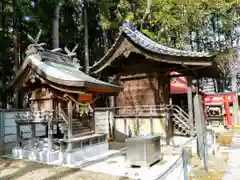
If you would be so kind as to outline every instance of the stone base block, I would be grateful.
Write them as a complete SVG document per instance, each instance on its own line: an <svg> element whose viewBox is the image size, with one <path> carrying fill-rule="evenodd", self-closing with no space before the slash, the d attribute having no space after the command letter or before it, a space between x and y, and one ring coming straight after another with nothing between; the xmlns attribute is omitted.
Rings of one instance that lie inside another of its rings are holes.
<svg viewBox="0 0 240 180"><path fill-rule="evenodd" d="M60 161L67 164L73 164L78 161L82 161L87 159L88 158L100 155L101 154L108 152L109 148L109 144L107 142L105 143L97 144L89 146L87 146L83 148L74 150L70 152L65 152L64 154L60 153Z"/></svg>
<svg viewBox="0 0 240 180"><path fill-rule="evenodd" d="M22 159L26 159L34 161L39 161L45 163L54 162L52 161L57 161L59 158L59 151L50 152L46 151L32 150L27 150L20 147L15 147L14 149L13 147L12 153L15 158Z"/></svg>

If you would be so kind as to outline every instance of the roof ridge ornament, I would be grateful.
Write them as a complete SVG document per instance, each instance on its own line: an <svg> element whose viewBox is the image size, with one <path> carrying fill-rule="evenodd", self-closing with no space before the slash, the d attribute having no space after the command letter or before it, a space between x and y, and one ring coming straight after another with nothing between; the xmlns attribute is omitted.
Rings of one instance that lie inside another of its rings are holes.
<svg viewBox="0 0 240 180"><path fill-rule="evenodd" d="M76 53L75 52L78 47L78 44L76 44L74 48L73 48L71 52L67 47L64 47L64 51L66 52L68 57L76 56Z"/></svg>
<svg viewBox="0 0 240 180"><path fill-rule="evenodd" d="M82 67L79 63L79 61L76 56L76 51L75 53L76 49L77 51L78 45L77 43L72 50L71 52L67 47L64 47L64 51L68 54L66 56L72 59L72 62L76 69L77 67L78 71L80 69L82 69Z"/></svg>
<svg viewBox="0 0 240 180"><path fill-rule="evenodd" d="M35 40L30 34L27 34L28 39L30 40L32 44L30 44L27 48L26 52L25 52L27 56L28 56L32 54L36 54L39 52L37 51L42 51L44 50L42 46L44 46L47 44L45 43L38 43L39 40L41 36L42 32L42 30L40 29L36 37L35 36Z"/></svg>

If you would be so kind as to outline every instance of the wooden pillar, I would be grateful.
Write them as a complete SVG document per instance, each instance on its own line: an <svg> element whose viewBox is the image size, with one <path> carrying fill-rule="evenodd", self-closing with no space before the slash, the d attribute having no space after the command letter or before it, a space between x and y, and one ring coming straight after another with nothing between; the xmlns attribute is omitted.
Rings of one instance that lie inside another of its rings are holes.
<svg viewBox="0 0 240 180"><path fill-rule="evenodd" d="M48 134L48 124L45 124L45 135L47 138Z"/></svg>
<svg viewBox="0 0 240 180"><path fill-rule="evenodd" d="M187 93L188 101L188 108L189 122L190 132L190 136L194 136L194 130L193 115L193 89L192 80L193 80L191 76L189 76L187 77L188 91L188 95Z"/></svg>
<svg viewBox="0 0 240 180"><path fill-rule="evenodd" d="M18 123L16 123L16 130L17 142L16 142L18 147L20 147L20 140L21 136L20 138L21 134L20 129L20 124Z"/></svg>
<svg viewBox="0 0 240 180"><path fill-rule="evenodd" d="M197 80L196 79L197 83L196 87L197 85L196 89L196 93L199 94L200 90L199 88L200 86L200 82L198 77Z"/></svg>
<svg viewBox="0 0 240 180"><path fill-rule="evenodd" d="M54 119L50 118L48 120L48 126L47 130L48 134L48 150L49 152L52 151L53 145L53 125L52 120ZM54 103L53 99L50 99L49 102L49 108L53 109L54 108L53 103Z"/></svg>
<svg viewBox="0 0 240 180"><path fill-rule="evenodd" d="M124 120L124 134L127 138L128 131L127 130L128 127L127 126L127 121L125 117Z"/></svg>
<svg viewBox="0 0 240 180"><path fill-rule="evenodd" d="M72 137L72 102L70 99L68 102L68 139L71 139ZM72 150L72 143L68 143L68 150Z"/></svg>
<svg viewBox="0 0 240 180"><path fill-rule="evenodd" d="M93 109L92 117L91 120L92 118L91 126L91 130L95 132L95 128L96 130L95 125L95 109Z"/></svg>
<svg viewBox="0 0 240 180"><path fill-rule="evenodd" d="M152 134L154 134L153 123L152 111L152 107L150 107L150 134L154 135Z"/></svg>
<svg viewBox="0 0 240 180"><path fill-rule="evenodd" d="M170 108L165 107L167 108L165 108L166 114L165 123L166 139L166 145L170 145L170 140L173 134L173 130L172 115L172 98L169 99L169 104Z"/></svg>

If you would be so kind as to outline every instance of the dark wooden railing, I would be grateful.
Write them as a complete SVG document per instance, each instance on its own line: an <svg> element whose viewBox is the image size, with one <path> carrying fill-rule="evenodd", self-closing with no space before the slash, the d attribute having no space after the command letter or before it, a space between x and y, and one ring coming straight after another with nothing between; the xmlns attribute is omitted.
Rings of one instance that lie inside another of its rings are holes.
<svg viewBox="0 0 240 180"><path fill-rule="evenodd" d="M119 118L132 117L165 117L167 109L167 106L165 105L144 105L142 106L130 106L118 107L112 108L112 109L114 116L115 117Z"/></svg>

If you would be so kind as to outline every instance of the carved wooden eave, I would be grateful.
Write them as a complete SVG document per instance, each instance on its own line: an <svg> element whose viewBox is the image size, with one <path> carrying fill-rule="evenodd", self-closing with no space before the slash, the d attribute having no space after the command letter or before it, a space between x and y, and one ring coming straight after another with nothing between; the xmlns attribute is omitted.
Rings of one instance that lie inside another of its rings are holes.
<svg viewBox="0 0 240 180"><path fill-rule="evenodd" d="M181 50L167 47L157 43L150 39L146 36L137 30L125 25L120 28L120 35L116 41L103 58L92 66L90 70L95 73L99 73L112 66L121 56L126 58L132 53L139 54L145 57L145 59L153 60L153 61L161 63L172 64L180 66L186 69L189 68L198 68L215 67L218 69L216 64L214 61L215 56L206 53L200 52L194 52Z"/></svg>
<svg viewBox="0 0 240 180"><path fill-rule="evenodd" d="M25 86L30 83L34 83L38 80L43 84L45 84L59 91L67 93L81 93L85 92L108 93L115 93L120 91L122 87L115 85L111 84L94 78L84 73L78 69L71 63L70 58L61 54L56 54L46 50L41 51L37 51L29 54L28 55L13 81L9 84L9 88L19 89Z"/></svg>

